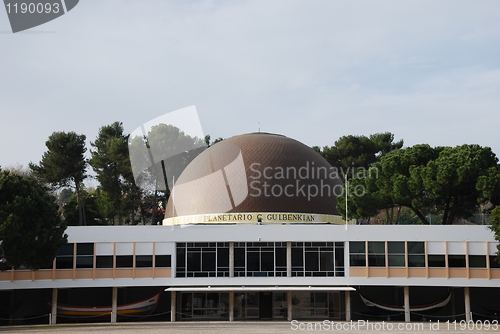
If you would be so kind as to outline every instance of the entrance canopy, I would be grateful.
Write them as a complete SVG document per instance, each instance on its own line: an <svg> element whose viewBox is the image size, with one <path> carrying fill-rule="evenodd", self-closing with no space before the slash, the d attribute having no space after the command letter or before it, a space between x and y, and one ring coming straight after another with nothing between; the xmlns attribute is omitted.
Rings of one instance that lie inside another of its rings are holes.
<svg viewBox="0 0 500 334"><path fill-rule="evenodd" d="M202 292L212 291L216 292L227 291L239 291L237 292L246 291L355 291L355 288L346 286L201 286L203 287L198 286L194 287L174 287L166 288L165 291L193 292Z"/></svg>

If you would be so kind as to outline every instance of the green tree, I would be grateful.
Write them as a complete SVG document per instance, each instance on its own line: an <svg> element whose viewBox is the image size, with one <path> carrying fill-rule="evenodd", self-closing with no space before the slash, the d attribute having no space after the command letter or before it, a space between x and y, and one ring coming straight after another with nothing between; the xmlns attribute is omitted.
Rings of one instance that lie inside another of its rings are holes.
<svg viewBox="0 0 500 334"><path fill-rule="evenodd" d="M451 224L459 218L467 216L478 209L480 205L489 202L496 204L498 200L498 193L495 187L487 186L488 181L498 180L499 176L496 156L489 147L484 148L477 145L465 145L454 147L441 147L433 148L428 145L416 145L409 148L391 151L372 166L377 169L377 173L371 173L365 178L358 181L367 191L367 198L350 197L348 207L352 207L354 217L363 213L393 208L404 207L411 209L423 224L429 224L428 214L442 214L442 224ZM337 209L342 210L341 200Z"/></svg>
<svg viewBox="0 0 500 334"><path fill-rule="evenodd" d="M96 140L90 144L95 149L91 151L91 158L89 162L96 173L97 180L99 181L101 190L106 193L106 197L110 202L109 208L113 208L113 210L108 210L109 215L118 217L118 225L123 225L123 213L126 208L125 197L128 191L132 188L130 184L131 178L131 171L128 147L128 136L123 134L123 126L121 122L114 122L113 124L101 127Z"/></svg>
<svg viewBox="0 0 500 334"><path fill-rule="evenodd" d="M338 168L348 174L348 169L357 169L362 168L367 169L380 159L383 156L393 150L400 149L403 145L403 141L394 142L394 135L389 132L370 135L369 137L363 136L353 136L355 135L344 136L338 139L332 147L325 146L322 151L317 147L313 147L317 152L321 153L326 160L334 167Z"/></svg>
<svg viewBox="0 0 500 334"><path fill-rule="evenodd" d="M48 267L57 254L60 247L67 242L67 235L63 233L67 227L61 223L54 197L48 194L47 189L31 178L18 175L4 171L0 171L0 245L7 261L0 269L4 270L13 267L25 267L31 269L36 269Z"/></svg>
<svg viewBox="0 0 500 334"><path fill-rule="evenodd" d="M84 204L85 215L87 223L87 225L104 225L104 218L99 207L97 198L96 193L89 193L83 189L82 193L82 197ZM64 216L66 225L71 226L78 225L78 206L76 194L74 194L64 203Z"/></svg>
<svg viewBox="0 0 500 334"><path fill-rule="evenodd" d="M151 213L151 218L152 224L159 222L164 218L157 215L165 209L163 204L170 194L170 186L174 180L177 180L179 176L187 165L199 154L206 148L206 144L210 142L210 136L206 136L202 139L190 136L175 126L168 124L161 123L151 127L145 136L137 135L131 138L129 148L134 171L136 184L140 185L143 191L141 210L144 219Z"/></svg>
<svg viewBox="0 0 500 334"><path fill-rule="evenodd" d="M78 200L79 221L79 225L85 225L83 202L81 196L81 190L83 182L87 176L86 172L87 162L84 155L86 151L85 143L86 135L79 135L74 132L54 132L45 143L48 150L43 155L39 165L30 163L29 166L34 176L42 182L47 183L56 188L71 186L75 188Z"/></svg>
<svg viewBox="0 0 500 334"><path fill-rule="evenodd" d="M495 238L499 243L498 245L497 243L497 256L495 260L496 262L500 263L500 206L496 206L491 212L491 224L489 227L493 232L495 234Z"/></svg>
<svg viewBox="0 0 500 334"><path fill-rule="evenodd" d="M478 145L464 145L460 146L443 148L439 154L438 158L432 161L428 162L426 166L418 166L411 171L415 186L424 191L427 198L434 206L436 211L442 213L443 217L443 224L451 224L459 217L466 217L471 215L477 210L480 203L485 201L485 197L481 190L481 180L485 177L489 175L490 171L496 169L498 161L496 156L489 147L482 147Z"/></svg>

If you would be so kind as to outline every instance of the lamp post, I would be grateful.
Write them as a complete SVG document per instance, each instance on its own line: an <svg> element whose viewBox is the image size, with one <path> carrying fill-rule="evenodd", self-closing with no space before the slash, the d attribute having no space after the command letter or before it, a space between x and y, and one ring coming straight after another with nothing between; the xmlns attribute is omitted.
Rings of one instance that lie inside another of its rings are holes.
<svg viewBox="0 0 500 334"><path fill-rule="evenodd" d="M345 175L345 200L346 204L345 207L346 223L345 228L347 231L348 225L348 181L347 172Z"/></svg>

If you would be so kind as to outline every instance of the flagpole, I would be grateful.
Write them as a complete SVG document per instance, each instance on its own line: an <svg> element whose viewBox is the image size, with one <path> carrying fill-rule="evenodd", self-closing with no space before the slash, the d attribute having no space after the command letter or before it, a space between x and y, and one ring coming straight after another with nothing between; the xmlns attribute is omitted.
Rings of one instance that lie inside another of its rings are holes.
<svg viewBox="0 0 500 334"><path fill-rule="evenodd" d="M348 227L348 181L347 174L346 172L345 177L345 211L346 223L345 228L347 231Z"/></svg>

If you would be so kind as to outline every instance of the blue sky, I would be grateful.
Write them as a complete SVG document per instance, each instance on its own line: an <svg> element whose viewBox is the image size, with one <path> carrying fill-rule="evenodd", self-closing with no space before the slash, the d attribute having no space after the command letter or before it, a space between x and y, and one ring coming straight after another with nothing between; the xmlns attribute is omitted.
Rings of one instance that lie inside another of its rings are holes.
<svg viewBox="0 0 500 334"><path fill-rule="evenodd" d="M283 134L312 146L332 145L342 135L362 135L390 131L407 146L423 143L453 146L468 143L491 147L500 156L500 1L292 1L248 1L82 0L73 10L60 18L25 32L11 34L6 12L0 8L0 112L2 128L0 135L0 166L37 163L46 149L44 143L53 131L75 131L94 141L100 126L122 121L127 132L156 117L187 106L196 105L204 132L216 138L257 131L259 122L262 131Z"/></svg>

